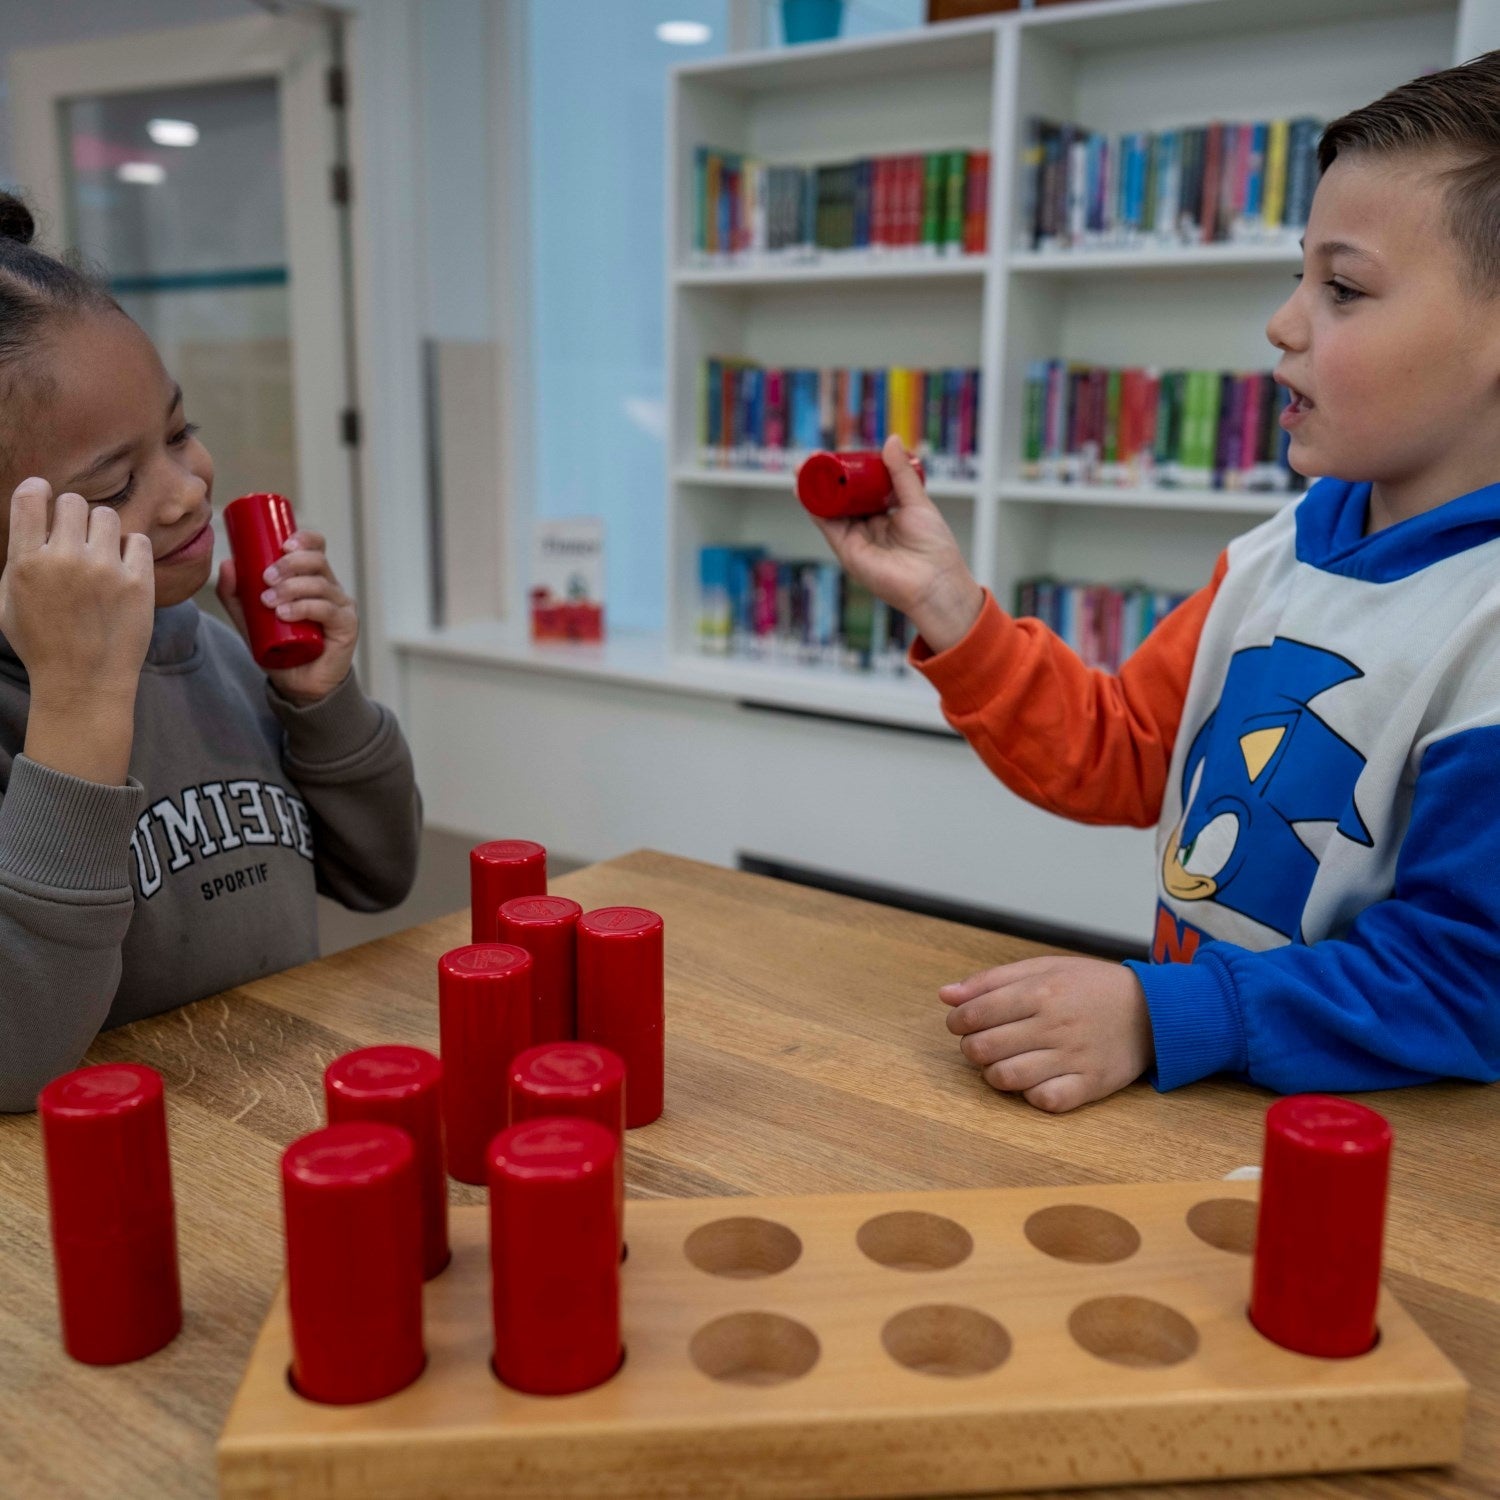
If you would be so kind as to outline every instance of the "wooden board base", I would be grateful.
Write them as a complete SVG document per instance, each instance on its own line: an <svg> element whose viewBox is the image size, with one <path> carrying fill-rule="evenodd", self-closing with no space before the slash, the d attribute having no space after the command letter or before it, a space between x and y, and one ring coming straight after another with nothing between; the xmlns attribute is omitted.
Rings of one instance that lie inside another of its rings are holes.
<svg viewBox="0 0 1500 1500"><path fill-rule="evenodd" d="M1047 1487L1386 1468L1454 1462L1459 1456L1467 1394L1463 1378L1389 1293L1382 1297L1378 1346L1364 1357L1332 1362L1293 1354L1260 1337L1246 1317L1256 1184L1216 1183L630 1202L622 1290L625 1363L613 1380L584 1394L536 1399L505 1389L492 1374L485 1209L454 1211L452 1265L426 1289L427 1372L394 1397L356 1407L318 1406L291 1391L285 1287L274 1300L218 1446L222 1494L229 1500L472 1500L499 1495L535 1500L636 1500L640 1497L862 1497L970 1494Z"/></svg>

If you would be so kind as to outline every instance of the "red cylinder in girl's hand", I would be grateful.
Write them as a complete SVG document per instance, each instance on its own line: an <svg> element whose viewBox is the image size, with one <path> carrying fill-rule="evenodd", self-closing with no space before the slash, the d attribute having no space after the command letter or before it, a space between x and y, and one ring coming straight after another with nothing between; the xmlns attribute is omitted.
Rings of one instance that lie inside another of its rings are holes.
<svg viewBox="0 0 1500 1500"><path fill-rule="evenodd" d="M297 530L289 501L282 495L258 492L240 497L225 507L224 516L235 565L237 594L244 613L252 657L263 670L279 670L304 665L320 656L324 648L323 627L309 621L284 621L260 599L267 586L264 571L283 556L283 543Z"/></svg>
<svg viewBox="0 0 1500 1500"><path fill-rule="evenodd" d="M150 1066L123 1063L84 1067L52 1081L41 1092L38 1104L46 1166L63 1344L70 1356L86 1364L110 1365L142 1358L165 1346L178 1332L182 1319L173 1205L162 1079Z"/></svg>
<svg viewBox="0 0 1500 1500"><path fill-rule="evenodd" d="M330 1125L295 1140L282 1155L282 1174L293 1385L301 1395L321 1403L346 1404L376 1400L409 1386L424 1367L422 1272L422 1234L415 1152L409 1133L389 1124L361 1122Z"/></svg>
<svg viewBox="0 0 1500 1500"><path fill-rule="evenodd" d="M1266 1338L1297 1353L1324 1358L1348 1358L1366 1353L1374 1346L1392 1133L1386 1119L1364 1105L1329 1096L1305 1095L1280 1099L1268 1109L1250 1305L1250 1321Z"/></svg>
<svg viewBox="0 0 1500 1500"><path fill-rule="evenodd" d="M493 1140L487 1152L490 1209L495 1372L507 1386L536 1395L560 1395L584 1390L610 1379L621 1363L618 1167L620 1147L616 1134L592 1120L575 1117L540 1117L508 1128Z"/></svg>
<svg viewBox="0 0 1500 1500"><path fill-rule="evenodd" d="M578 924L578 1038L615 1051L626 1066L626 1125L632 1129L656 1121L664 1110L664 925L661 916L646 909L620 906L596 909L583 915Z"/></svg>
<svg viewBox="0 0 1500 1500"><path fill-rule="evenodd" d="M327 1066L323 1078L328 1124L368 1122L388 1124L405 1130L413 1139L422 1207L424 1276L429 1279L443 1271L450 1258L448 1231L448 1184L441 1125L442 1066L438 1058L425 1049L406 1045L376 1045L345 1053Z"/></svg>
<svg viewBox="0 0 1500 1500"><path fill-rule="evenodd" d="M895 497L890 474L879 450L860 450L835 453L824 451L814 452L802 464L796 479L797 496L803 507L813 515L823 519L850 519L880 514L894 507ZM919 478L924 474L920 462L913 460Z"/></svg>

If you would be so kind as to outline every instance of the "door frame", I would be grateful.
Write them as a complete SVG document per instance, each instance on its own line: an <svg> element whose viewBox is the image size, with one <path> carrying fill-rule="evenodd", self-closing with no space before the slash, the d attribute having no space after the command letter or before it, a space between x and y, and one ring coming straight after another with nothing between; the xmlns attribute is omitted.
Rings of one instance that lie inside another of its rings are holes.
<svg viewBox="0 0 1500 1500"><path fill-rule="evenodd" d="M342 209L334 194L335 169L341 166L342 128L329 86L337 58L336 19L268 14L13 52L9 70L16 174L42 228L71 250L62 104L76 98L269 77L278 83L292 360L293 410L299 492L294 498L300 520L325 533L336 569L357 596L361 585L360 532L354 466L344 432L345 413L354 410L350 330L347 324Z"/></svg>

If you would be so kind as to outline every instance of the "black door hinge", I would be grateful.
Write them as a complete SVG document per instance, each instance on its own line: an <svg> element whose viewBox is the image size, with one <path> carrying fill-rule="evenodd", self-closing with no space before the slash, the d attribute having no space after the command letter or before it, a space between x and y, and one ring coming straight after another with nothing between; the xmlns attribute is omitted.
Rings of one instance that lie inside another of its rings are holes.
<svg viewBox="0 0 1500 1500"><path fill-rule="evenodd" d="M330 66L326 73L326 96L329 107L335 109L344 109L347 104L347 71L341 66Z"/></svg>
<svg viewBox="0 0 1500 1500"><path fill-rule="evenodd" d="M340 433L343 444L350 447L359 447L361 440L361 422L358 410L350 408L342 411L340 415Z"/></svg>
<svg viewBox="0 0 1500 1500"><path fill-rule="evenodd" d="M349 168L343 164L337 164L331 168L330 179L330 188L332 200L337 204L346 205L351 202L351 176Z"/></svg>

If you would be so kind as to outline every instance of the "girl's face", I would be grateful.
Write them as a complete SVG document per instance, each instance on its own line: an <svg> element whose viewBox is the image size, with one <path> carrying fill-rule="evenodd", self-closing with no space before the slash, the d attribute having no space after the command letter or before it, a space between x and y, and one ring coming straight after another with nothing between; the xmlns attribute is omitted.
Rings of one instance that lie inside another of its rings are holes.
<svg viewBox="0 0 1500 1500"><path fill-rule="evenodd" d="M212 459L184 418L182 393L166 372L152 343L134 322L118 312L103 309L56 323L34 363L12 384L12 391L34 390L27 409L9 423L0 492L0 544L8 541L10 494L23 479L34 475L47 479L55 495L72 491L94 505L108 505L119 513L123 532L147 535L155 557L156 608L163 608L189 599L209 580L214 538L211 522Z"/></svg>

